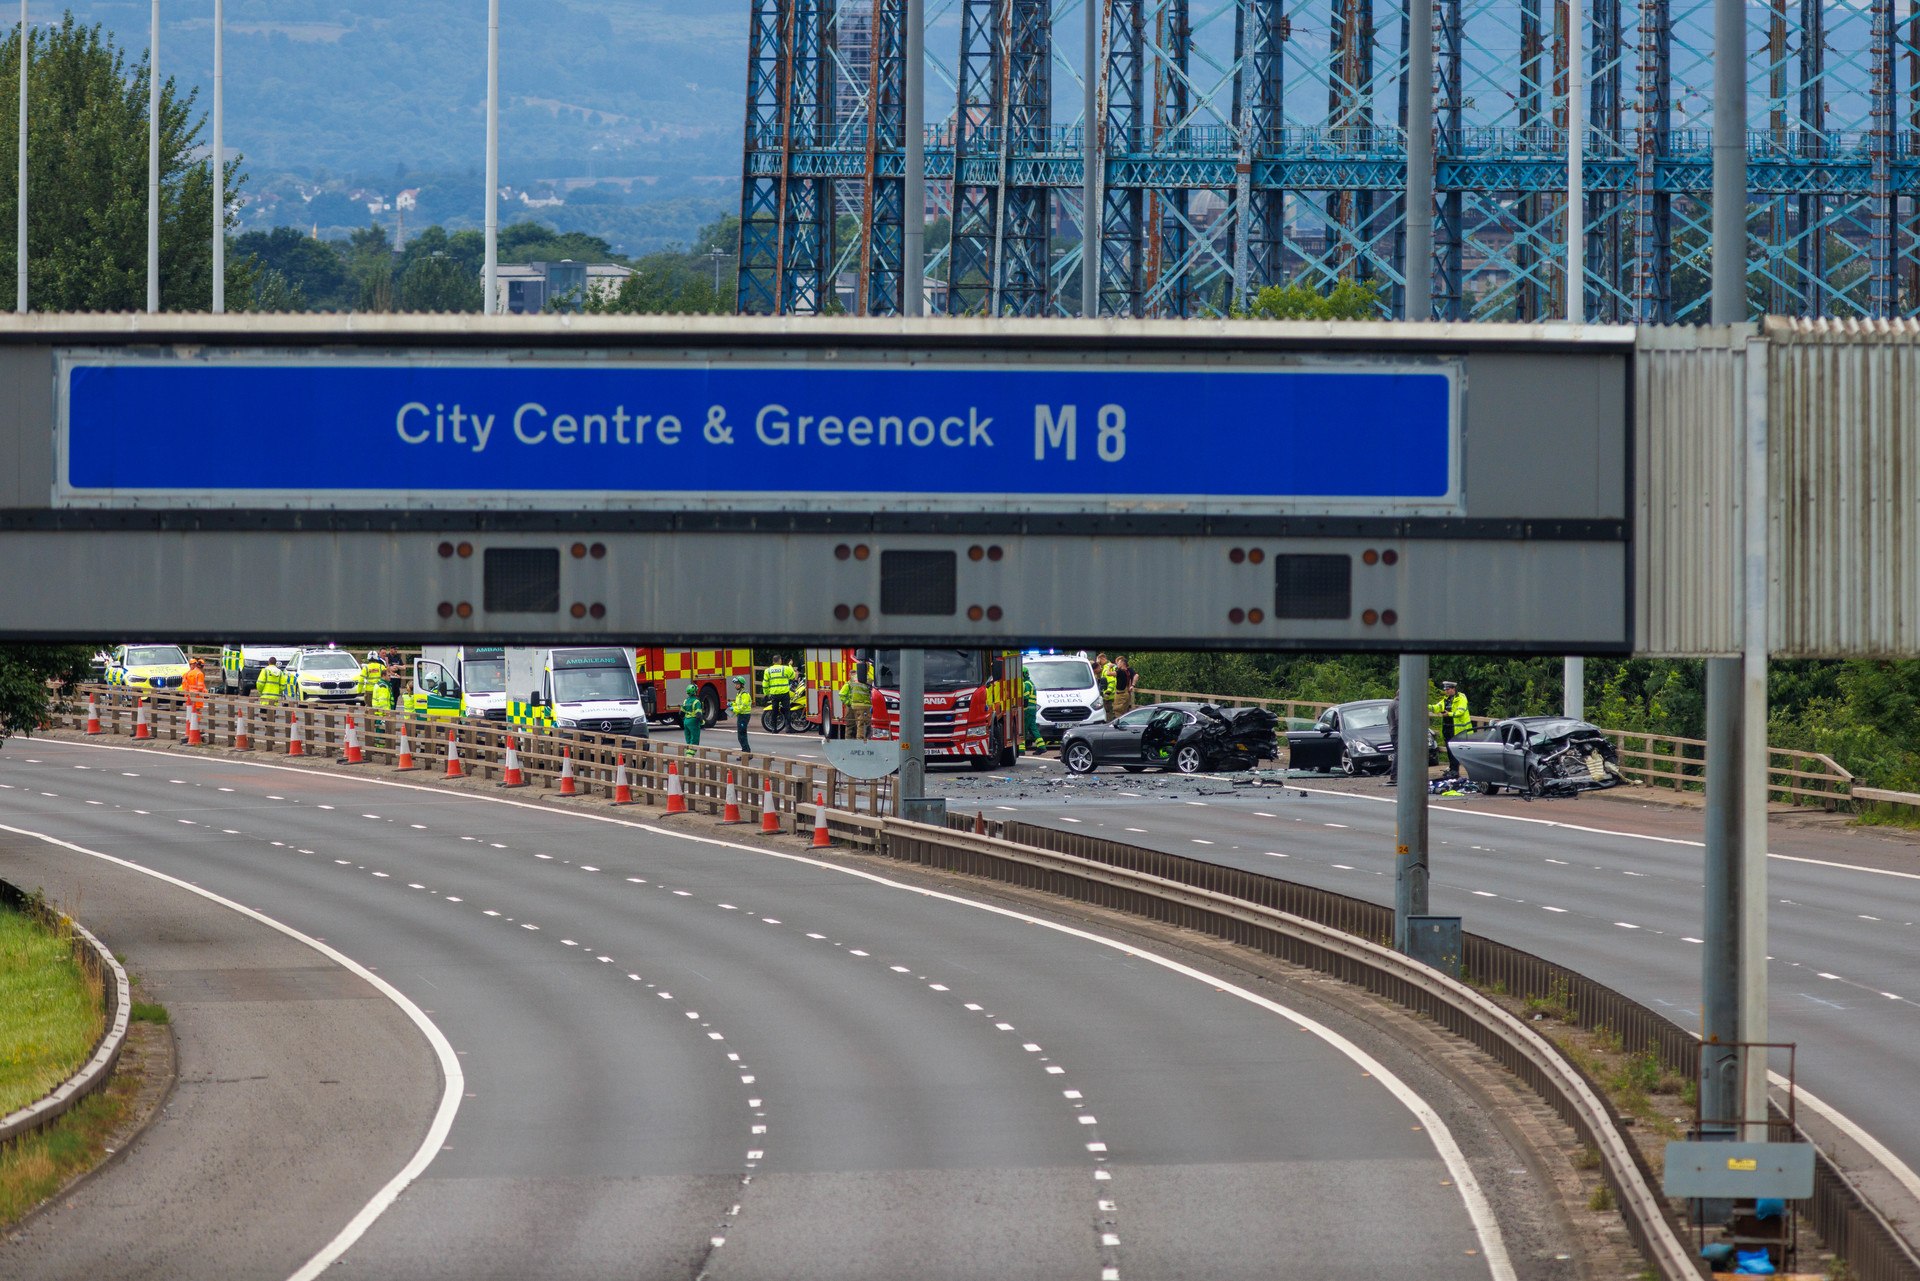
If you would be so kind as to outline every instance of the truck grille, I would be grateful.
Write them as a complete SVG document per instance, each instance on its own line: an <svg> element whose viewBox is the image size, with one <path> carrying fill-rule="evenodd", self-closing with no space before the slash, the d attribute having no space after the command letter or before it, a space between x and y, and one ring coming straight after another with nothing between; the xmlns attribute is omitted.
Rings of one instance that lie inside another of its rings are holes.
<svg viewBox="0 0 1920 1281"><path fill-rule="evenodd" d="M582 719L577 727L583 732L622 735L627 735L633 733L634 721L630 718L609 717L605 718Z"/></svg>
<svg viewBox="0 0 1920 1281"><path fill-rule="evenodd" d="M507 713L505 707L486 709L483 713L483 718L488 720L503 721L507 720Z"/></svg>

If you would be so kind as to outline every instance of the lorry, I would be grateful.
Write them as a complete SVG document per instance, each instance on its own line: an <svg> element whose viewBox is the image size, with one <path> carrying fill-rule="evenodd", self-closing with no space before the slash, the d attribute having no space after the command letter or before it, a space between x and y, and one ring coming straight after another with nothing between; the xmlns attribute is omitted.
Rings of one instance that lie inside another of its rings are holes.
<svg viewBox="0 0 1920 1281"><path fill-rule="evenodd" d="M1015 651L929 649L925 652L924 751L927 761L965 761L978 771L1015 764L1023 741L1020 655ZM807 708L809 719L829 723L838 717L837 693L858 662L871 673L872 737L877 740L897 739L899 732L899 649L828 648L806 650Z"/></svg>
<svg viewBox="0 0 1920 1281"><path fill-rule="evenodd" d="M751 688L754 678L752 650L743 648L670 649L643 647L636 649L636 675L642 702L647 705L648 718L678 721L688 685L697 687L705 710L704 723L709 726L718 722L730 701L732 677L744 677Z"/></svg>
<svg viewBox="0 0 1920 1281"><path fill-rule="evenodd" d="M496 646L428 646L423 647L413 666L413 693L407 697L407 710L411 715L438 718L466 717L505 721L507 714L505 647Z"/></svg>
<svg viewBox="0 0 1920 1281"><path fill-rule="evenodd" d="M265 667L269 658L277 659L283 669L289 668L302 650L299 646L227 645L221 648L221 688L224 693L240 695L251 694L255 689L259 671Z"/></svg>
<svg viewBox="0 0 1920 1281"><path fill-rule="evenodd" d="M599 646L566 648L506 647L504 654L507 722L539 729L576 729L595 733L640 738L648 737L647 714L636 679L635 652L627 647Z"/></svg>

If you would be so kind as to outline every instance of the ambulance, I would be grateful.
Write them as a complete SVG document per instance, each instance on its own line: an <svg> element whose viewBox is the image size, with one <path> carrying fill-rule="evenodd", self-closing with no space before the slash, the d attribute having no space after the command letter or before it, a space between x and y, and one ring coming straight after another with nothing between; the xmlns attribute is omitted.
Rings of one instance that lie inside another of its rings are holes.
<svg viewBox="0 0 1920 1281"><path fill-rule="evenodd" d="M424 646L414 663L413 690L405 702L409 715L436 718L466 717L499 720L507 719L506 649L498 646Z"/></svg>
<svg viewBox="0 0 1920 1281"><path fill-rule="evenodd" d="M628 648L603 646L566 648L509 647L505 648L506 718L510 723L541 729L571 730L644 739L649 736L646 711L635 676L635 652Z"/></svg>

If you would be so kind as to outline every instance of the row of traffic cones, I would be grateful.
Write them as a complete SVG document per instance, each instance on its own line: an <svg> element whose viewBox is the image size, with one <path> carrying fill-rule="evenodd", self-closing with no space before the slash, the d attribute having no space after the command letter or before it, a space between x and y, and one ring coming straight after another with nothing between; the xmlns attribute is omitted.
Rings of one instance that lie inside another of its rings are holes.
<svg viewBox="0 0 1920 1281"><path fill-rule="evenodd" d="M667 816L690 813L677 762L668 762ZM507 739L501 786L514 789L527 786L515 739ZM744 825L734 773L728 770L721 825ZM344 760L347 765L367 763L354 716L346 716ZM761 832L776 835L781 829L770 777L765 782L762 801ZM626 806L634 801L623 753L616 759L613 804ZM305 756L304 716L290 709L287 756ZM813 848L831 847L823 794L816 792ZM460 778L466 775L455 730L448 730L445 778ZM395 768L403 773L417 769L404 725L397 733ZM563 796L579 795L570 749L564 748L558 793ZM205 744L197 708L188 705L185 743L191 747ZM236 713L231 743L236 750L250 750L251 743L243 708ZM141 699L136 711L135 739L153 738L148 702ZM86 733L94 736L103 732L94 695L89 694Z"/></svg>

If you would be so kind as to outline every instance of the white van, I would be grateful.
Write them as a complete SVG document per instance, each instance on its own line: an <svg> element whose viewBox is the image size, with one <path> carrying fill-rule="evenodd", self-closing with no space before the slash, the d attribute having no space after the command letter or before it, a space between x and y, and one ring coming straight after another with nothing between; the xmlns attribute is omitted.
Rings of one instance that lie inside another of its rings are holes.
<svg viewBox="0 0 1920 1281"><path fill-rule="evenodd" d="M648 737L647 718L637 685L634 650L620 647L533 648L509 646L506 650L507 719L514 724L577 730L643 739Z"/></svg>
<svg viewBox="0 0 1920 1281"><path fill-rule="evenodd" d="M1022 666L1034 686L1038 725L1043 741L1056 746L1068 729L1106 721L1105 706L1098 679L1091 662L1085 654L1031 653L1022 656Z"/></svg>

